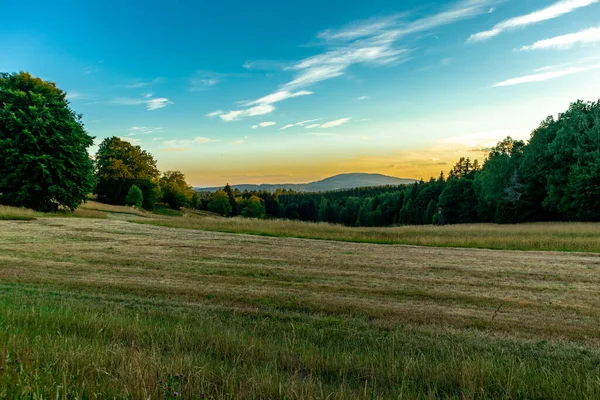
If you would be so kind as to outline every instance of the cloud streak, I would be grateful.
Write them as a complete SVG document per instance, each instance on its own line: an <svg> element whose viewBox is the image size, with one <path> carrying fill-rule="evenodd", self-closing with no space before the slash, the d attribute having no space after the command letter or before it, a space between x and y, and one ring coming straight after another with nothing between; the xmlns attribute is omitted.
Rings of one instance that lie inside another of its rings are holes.
<svg viewBox="0 0 600 400"><path fill-rule="evenodd" d="M123 87L128 88L141 88L151 86L163 80L159 77L154 79L150 81L145 81L137 80L132 82L128 84L123 85Z"/></svg>
<svg viewBox="0 0 600 400"><path fill-rule="evenodd" d="M569 67L553 71L536 73L515 78L510 79L494 84L493 87L513 86L526 83L539 82L559 78L565 76L581 73L600 68L600 64L596 65L581 67Z"/></svg>
<svg viewBox="0 0 600 400"><path fill-rule="evenodd" d="M489 30L480 32L473 34L468 38L467 42L472 43L486 40L499 35L504 32L548 20L557 18L563 15L574 11L577 9L591 5L599 2L600 0L561 0L547 7L528 14L508 19L501 22L495 25Z"/></svg>
<svg viewBox="0 0 600 400"><path fill-rule="evenodd" d="M254 125L253 124L252 129L256 129L260 127L269 127L277 124L273 121L264 121L266 122L262 122L256 125Z"/></svg>
<svg viewBox="0 0 600 400"><path fill-rule="evenodd" d="M263 97L256 100L242 102L243 105L250 107L250 108L239 110L233 110L216 114L224 121L228 122L240 119L246 117L265 115L270 113L275 110L275 106L273 104L292 98L314 94L312 92L304 90L296 92L292 92L283 90L282 91L278 91ZM217 113L217 111L215 112L208 115Z"/></svg>
<svg viewBox="0 0 600 400"><path fill-rule="evenodd" d="M150 98L146 96L143 99L137 98L120 97L113 100L112 101L113 104L124 105L138 105L145 104L147 109L147 110L151 111L163 108L174 103L167 98Z"/></svg>
<svg viewBox="0 0 600 400"><path fill-rule="evenodd" d="M258 100L246 102L247 107L261 107L257 109L233 110L219 116L225 121L231 121L250 116L267 114L275 110L274 103L298 96L289 94L309 94L304 89L317 83L343 76L353 65L365 65L376 66L397 64L410 59L411 48L400 45L399 41L407 35L426 31L489 12L489 5L498 0L461 0L436 14L409 22L405 21L406 15L395 15L383 18L360 21L338 30L327 30L316 35L324 47L322 52L290 64L285 70L293 71L294 75L291 80L280 86L278 90ZM276 101L264 101L275 97Z"/></svg>
<svg viewBox="0 0 600 400"><path fill-rule="evenodd" d="M174 104L173 102L166 98L155 98L149 100L145 102L147 107L147 110L151 110L150 111L166 107L167 105Z"/></svg>
<svg viewBox="0 0 600 400"><path fill-rule="evenodd" d="M320 128L322 128L326 129L335 127L340 126L347 123L351 120L351 117L346 117L348 118L343 118L327 122L321 125Z"/></svg>
<svg viewBox="0 0 600 400"><path fill-rule="evenodd" d="M135 136L151 134L154 134L163 130L163 128L161 127L142 127L134 126L128 129L128 137Z"/></svg>
<svg viewBox="0 0 600 400"><path fill-rule="evenodd" d="M538 41L528 46L523 46L518 50L525 51L548 49L567 49L579 44L591 44L600 42L600 27L596 27L583 30L579 32L564 35Z"/></svg>
<svg viewBox="0 0 600 400"><path fill-rule="evenodd" d="M162 144L173 147L178 146L189 146L195 144L202 144L221 141L217 139L212 139L204 137L197 137L193 139L170 140L162 142L164 143Z"/></svg>
<svg viewBox="0 0 600 400"><path fill-rule="evenodd" d="M248 74L240 73L222 73L210 71L197 71L194 76L190 80L190 84L189 91L200 91L209 89L224 81L225 79L229 78L246 77Z"/></svg>
<svg viewBox="0 0 600 400"><path fill-rule="evenodd" d="M293 124L288 124L281 128L279 129L281 130L285 130L290 128L295 127L303 126L312 122L320 121L323 118L318 118L314 119L306 120L298 122L297 122Z"/></svg>

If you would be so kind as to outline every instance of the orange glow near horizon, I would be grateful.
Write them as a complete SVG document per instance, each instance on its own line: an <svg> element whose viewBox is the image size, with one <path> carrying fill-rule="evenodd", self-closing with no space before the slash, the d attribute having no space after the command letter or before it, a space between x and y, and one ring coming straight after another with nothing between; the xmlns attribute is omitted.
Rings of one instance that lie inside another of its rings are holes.
<svg viewBox="0 0 600 400"><path fill-rule="evenodd" d="M270 159L261 161L247 162L240 160L227 163L213 162L209 160L194 161L182 159L159 163L160 170L181 170L186 176L188 183L194 186L223 186L227 183L234 185L239 184L268 184L305 183L323 179L335 175L345 173L375 173L402 178L422 179L427 180L431 177L437 178L442 170L446 175L460 157L468 157L472 160L478 160L481 165L488 154L484 149L468 149L462 148L435 148L406 151L400 151L386 155L365 156L325 160L317 158L295 159L284 161Z"/></svg>

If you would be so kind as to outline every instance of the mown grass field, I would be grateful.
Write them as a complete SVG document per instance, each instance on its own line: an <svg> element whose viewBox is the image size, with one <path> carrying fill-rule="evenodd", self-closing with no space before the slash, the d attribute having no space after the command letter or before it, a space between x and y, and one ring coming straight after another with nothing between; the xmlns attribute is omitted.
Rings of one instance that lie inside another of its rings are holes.
<svg viewBox="0 0 600 400"><path fill-rule="evenodd" d="M209 216L197 219L194 215L186 214L184 218L160 219L153 218L137 221L160 226L203 230L210 231L247 234L278 237L290 237L363 243L388 244L398 244L440 247L456 247L509 250L575 251L600 253L600 223L532 223L515 225L471 224L440 226L409 226L376 228L350 227L334 224L279 220L261 220L240 218L223 218L215 216Z"/></svg>
<svg viewBox="0 0 600 400"><path fill-rule="evenodd" d="M0 398L236 398L493 399L600 399L600 255L591 253L519 251L403 246L247 235L202 231L197 220L215 218L194 216L174 217L154 216L124 208L104 209L90 203L80 213L97 212L106 218L40 218L30 221L0 221ZM135 223L123 219L164 224L193 224L194 229L179 229ZM240 221L222 220L230 226Z"/></svg>

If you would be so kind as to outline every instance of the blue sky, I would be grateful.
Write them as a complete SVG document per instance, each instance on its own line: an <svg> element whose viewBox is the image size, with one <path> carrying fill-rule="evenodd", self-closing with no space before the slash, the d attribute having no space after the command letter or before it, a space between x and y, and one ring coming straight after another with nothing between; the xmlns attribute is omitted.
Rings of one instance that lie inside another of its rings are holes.
<svg viewBox="0 0 600 400"><path fill-rule="evenodd" d="M545 116L558 113L576 99L597 100L600 96L600 0L568 0L356 1L249 2L241 1L202 2L192 1L30 1L24 11L22 2L8 0L0 17L0 71L12 72L22 70L52 81L67 92L73 108L83 114L87 130L99 140L109 136L121 136L152 152L162 170L181 169L193 185L213 185L226 183L303 182L342 172L377 172L401 177L426 178L446 169L461 155L484 159L486 147L508 135L525 139Z"/></svg>

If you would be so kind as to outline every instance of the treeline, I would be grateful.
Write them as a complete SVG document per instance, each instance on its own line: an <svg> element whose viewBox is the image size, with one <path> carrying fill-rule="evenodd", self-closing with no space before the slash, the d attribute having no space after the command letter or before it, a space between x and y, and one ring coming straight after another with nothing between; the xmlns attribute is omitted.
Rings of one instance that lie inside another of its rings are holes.
<svg viewBox="0 0 600 400"><path fill-rule="evenodd" d="M65 93L54 84L21 72L12 74L0 73L0 204L50 211L66 208L73 210L93 191L100 201L115 204L128 204L152 210L159 204L178 210L183 207L209 210L227 216L237 215L259 218L281 218L339 223L351 226L380 226L412 224L435 224L481 222L511 223L558 220L569 221L600 221L600 102L576 102L556 118L548 117L532 133L528 143L507 138L491 149L483 165L462 157L447 175L406 186L366 188L320 193L297 193L279 190L275 192L240 192L228 186L212 194L195 192L186 182L185 176L179 171L159 172L152 154L117 137L106 138L93 158L86 152L94 140L85 130L80 116L71 109Z"/></svg>
<svg viewBox="0 0 600 400"><path fill-rule="evenodd" d="M548 117L532 133L527 143L508 137L491 149L483 165L462 157L445 177L443 173L438 177L406 186L356 189L321 193L276 193L256 192L234 193L230 194L232 209L228 214L235 214L235 198L256 198L263 202L266 217L339 223L351 226L377 226L427 224L450 224L479 222L516 223L534 221L600 221L600 102L585 102L579 101L570 105L569 109L556 118Z"/></svg>
<svg viewBox="0 0 600 400"><path fill-rule="evenodd" d="M157 205L161 204L177 210L183 207L199 208L200 196L187 183L184 175L179 171L166 171L161 174L156 166L156 162L151 154L132 144L117 137L111 137L103 140L94 158L95 174L95 187L93 191L99 201L111 204L124 205L132 205L144 208L148 210L154 210Z"/></svg>

